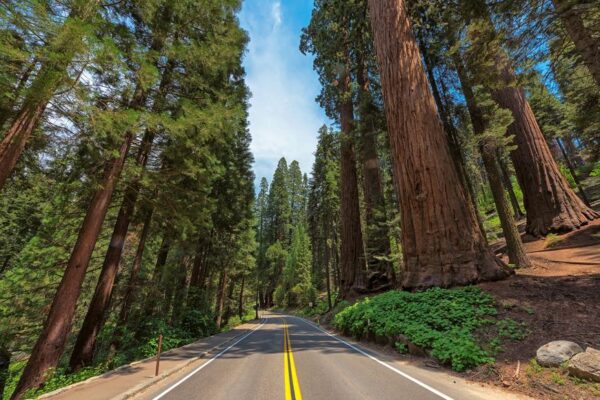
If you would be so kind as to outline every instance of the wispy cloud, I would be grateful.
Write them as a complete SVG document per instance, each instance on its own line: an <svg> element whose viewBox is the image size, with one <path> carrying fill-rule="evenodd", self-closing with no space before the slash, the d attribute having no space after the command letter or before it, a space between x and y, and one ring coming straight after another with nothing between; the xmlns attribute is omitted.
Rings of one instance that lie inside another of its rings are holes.
<svg viewBox="0 0 600 400"><path fill-rule="evenodd" d="M271 15L274 23L274 27L278 27L282 22L282 15L281 2L277 1L273 3L271 10Z"/></svg>
<svg viewBox="0 0 600 400"><path fill-rule="evenodd" d="M298 52L300 28L306 25L309 21L299 21L290 13L286 13L286 4L278 0L273 1L261 0L247 0L240 15L241 24L248 32L251 39L244 62L247 72L247 83L252 93L250 113L250 129L253 139L251 147L256 160L254 168L258 179L264 176L270 179L279 159L284 156L288 161L297 160L300 164L303 171L308 173L312 165L318 127L328 121L314 100L320 89L316 75L312 70L312 60ZM311 2L306 2L309 8Z"/></svg>

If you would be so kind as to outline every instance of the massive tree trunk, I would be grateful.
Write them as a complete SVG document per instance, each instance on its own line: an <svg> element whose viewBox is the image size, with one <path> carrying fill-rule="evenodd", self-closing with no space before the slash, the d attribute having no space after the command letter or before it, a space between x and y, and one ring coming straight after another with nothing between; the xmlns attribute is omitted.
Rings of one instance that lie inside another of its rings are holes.
<svg viewBox="0 0 600 400"><path fill-rule="evenodd" d="M93 15L98 4L98 0L80 2L74 5L70 15L48 45L50 54L56 54L43 64L31 85L20 109L6 131L0 143L0 190L2 188L14 169L31 136L38 124L55 91L68 79L68 68L71 62L82 49L83 45L84 31L79 28L81 21L85 21Z"/></svg>
<svg viewBox="0 0 600 400"><path fill-rule="evenodd" d="M493 280L507 277L510 273L503 262L495 257L487 247L477 222L474 209L469 203L452 158L421 61L419 51L411 29L404 0L369 0L376 49L379 62L390 140L394 177L400 202L402 229L402 244L405 268L404 287L411 288L463 285L483 280Z"/></svg>
<svg viewBox="0 0 600 400"><path fill-rule="evenodd" d="M37 387L44 381L46 371L56 366L64 349L67 337L71 329L78 299L90 259L107 212L108 207L117 182L123 167L132 139L132 133L127 133L118 151L118 156L107 163L101 185L94 195L89 206L78 235L77 241L74 247L40 335L33 349L30 357L11 399L18 399L29 389Z"/></svg>
<svg viewBox="0 0 600 400"><path fill-rule="evenodd" d="M483 234L487 245L487 239L485 232L483 219L477 205L477 199L474 188L465 166L465 161L463 156L458 138L458 133L454 124L452 121L440 94L435 77L432 61L427 55L427 52L422 45L421 50L424 55L425 67L434 99L444 127L447 137L451 155L463 184L466 194L476 213L478 225ZM443 91L446 88L442 87Z"/></svg>
<svg viewBox="0 0 600 400"><path fill-rule="evenodd" d="M377 128L374 119L378 110L374 105L362 60L359 60L357 76L357 81L359 88L358 111L360 119L360 143L359 150L362 167L366 227L365 232L366 240L366 261L370 270L377 270L387 275L391 281L395 280L394 271L391 262L387 260L391 252L390 242L386 223L385 206L385 200L383 192L377 148Z"/></svg>
<svg viewBox="0 0 600 400"><path fill-rule="evenodd" d="M585 27L580 13L576 8L577 2L572 0L552 0L556 10L569 36L573 42L584 63L587 67L598 85L600 87L600 40L594 38L589 30Z"/></svg>
<svg viewBox="0 0 600 400"><path fill-rule="evenodd" d="M522 88L513 86L516 79L513 72L508 65L508 61L503 57L505 61L499 64L501 69L500 78L506 87L492 91L493 98L502 107L511 111L514 121L508 128L507 133L514 137L516 148L511 152L511 156L519 182L524 194L524 203L527 216L527 232L535 236L545 235L550 232L561 232L574 230L586 224L600 215L585 205L569 186L567 181L562 175L552 155Z"/></svg>
<svg viewBox="0 0 600 400"><path fill-rule="evenodd" d="M532 265L526 253L519 233L516 224L515 218L511 212L509 203L503 186L502 177L502 172L498 163L497 158L498 148L495 142L496 138L489 138L480 144L480 150L486 173L498 215L500 220L503 233L506 241L507 251L510 263L518 267L529 267ZM488 123L482 110L479 106L472 87L462 62L461 58L457 54L454 59L459 78L469 112L473 128L474 133L480 137L484 135L488 127Z"/></svg>
<svg viewBox="0 0 600 400"><path fill-rule="evenodd" d="M342 297L347 297L350 293L351 289L355 287L364 287L364 273L365 265L359 206L358 181L356 167L356 161L352 137L353 125L353 106L351 100L344 100L340 106L340 118L342 130L341 145L341 208L340 212L341 226L341 252L340 269L341 275L340 280ZM342 80L341 93L345 93L349 88L349 77L346 73Z"/></svg>

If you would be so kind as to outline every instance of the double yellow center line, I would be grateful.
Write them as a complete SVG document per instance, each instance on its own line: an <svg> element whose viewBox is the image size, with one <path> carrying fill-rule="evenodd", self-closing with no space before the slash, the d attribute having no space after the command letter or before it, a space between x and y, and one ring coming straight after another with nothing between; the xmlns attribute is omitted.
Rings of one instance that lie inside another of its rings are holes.
<svg viewBox="0 0 600 400"><path fill-rule="evenodd" d="M284 319L284 371L285 393L285 400L302 400L301 392L297 377L290 337L288 329L287 323Z"/></svg>

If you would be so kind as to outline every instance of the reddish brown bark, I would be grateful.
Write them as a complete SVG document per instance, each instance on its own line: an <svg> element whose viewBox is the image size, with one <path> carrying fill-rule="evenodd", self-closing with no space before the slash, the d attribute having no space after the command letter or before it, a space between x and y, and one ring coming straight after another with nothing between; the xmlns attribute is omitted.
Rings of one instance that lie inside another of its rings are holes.
<svg viewBox="0 0 600 400"><path fill-rule="evenodd" d="M72 325L77 303L87 268L105 217L117 181L121 173L132 138L132 134L127 134L119 149L118 157L108 162L103 176L101 188L97 190L91 201L80 229L76 243L74 247L40 335L33 349L30 357L11 399L18 399L29 389L37 387L44 381L46 371L56 366L64 349L66 341Z"/></svg>
<svg viewBox="0 0 600 400"><path fill-rule="evenodd" d="M360 216L358 184L355 153L352 139L353 123L353 106L351 100L347 98L340 106L340 119L342 131L341 144L341 168L340 172L341 188L340 231L341 238L340 253L340 280L342 297L348 296L352 288L359 287L364 287L364 277L365 263ZM349 78L347 74L342 80L341 93L345 93L349 87Z"/></svg>
<svg viewBox="0 0 600 400"><path fill-rule="evenodd" d="M500 73L500 78L506 86L493 92L493 98L502 107L511 111L514 121L509 127L507 133L513 137L517 148L510 153L519 182L524 194L524 204L527 216L527 232L535 236L544 235L550 232L562 232L576 229L599 217L598 213L585 205L569 186L567 181L562 175L552 155L522 88L513 86L516 79L507 62L503 62Z"/></svg>
<svg viewBox="0 0 600 400"><path fill-rule="evenodd" d="M472 183L465 167L465 161L463 156L458 138L458 133L454 125L443 101L436 81L432 62L427 55L426 47L421 46L421 50L425 64L425 68L434 99L443 124L444 129L447 136L450 153L454 162L469 201L476 212L477 221L480 229L484 235L484 239L487 245L487 238L485 234L483 219L478 209L475 191ZM445 98L447 91L445 86L442 86Z"/></svg>
<svg viewBox="0 0 600 400"><path fill-rule="evenodd" d="M125 327L128 322L132 306L137 296L139 289L139 274L141 270L143 256L147 239L150 231L153 209L148 210L144 219L143 225L134 259L127 284L118 320L117 326L118 328L112 341L111 346L114 350L118 349L120 345L122 334L121 329Z"/></svg>
<svg viewBox="0 0 600 400"><path fill-rule="evenodd" d="M140 187L140 181L137 177L126 190L122 204L118 214L98 281L83 324L76 341L70 361L70 367L72 371L76 371L83 367L91 365L93 358L97 337L105 321L104 317L108 308L125 243L126 236L128 231L131 219L134 213ZM153 130L146 130L135 162L143 169L146 165L154 136Z"/></svg>
<svg viewBox="0 0 600 400"><path fill-rule="evenodd" d="M364 198L366 230L365 235L367 264L371 270L378 270L388 275L391 281L396 280L391 262L381 258L390 256L391 250L385 215L385 201L380 171L379 158L377 150L377 128L374 120L376 111L368 85L368 81L365 76L365 71L360 60L357 75L357 81L359 88L359 104L358 111L360 119L360 143L359 150L363 176L362 178Z"/></svg>
<svg viewBox="0 0 600 400"><path fill-rule="evenodd" d="M46 107L47 103L30 105L23 108L14 119L7 131L0 144L0 190L12 173L26 145Z"/></svg>
<svg viewBox="0 0 600 400"><path fill-rule="evenodd" d="M411 29L404 0L369 0L370 12L381 76L390 140L393 169L401 209L402 243L405 271L403 282L405 287L410 288L463 285L483 280L492 280L507 277L510 273L504 264L492 254L487 247L477 222L474 209L470 206L453 161L421 61L419 51Z"/></svg>
<svg viewBox="0 0 600 400"><path fill-rule="evenodd" d="M594 38L589 30L585 27L580 12L575 8L576 2L572 0L552 0L555 8L569 36L573 42L585 65L586 65L598 86L600 86L600 40Z"/></svg>
<svg viewBox="0 0 600 400"><path fill-rule="evenodd" d="M506 243L507 251L510 263L518 267L529 267L532 265L530 260L526 254L516 223L514 216L511 212L510 207L504 188L501 170L497 160L498 148L492 137L480 144L480 151L486 173ZM484 136L489 124L482 110L479 106L472 87L461 59L457 53L454 59L462 89L464 94L475 135Z"/></svg>

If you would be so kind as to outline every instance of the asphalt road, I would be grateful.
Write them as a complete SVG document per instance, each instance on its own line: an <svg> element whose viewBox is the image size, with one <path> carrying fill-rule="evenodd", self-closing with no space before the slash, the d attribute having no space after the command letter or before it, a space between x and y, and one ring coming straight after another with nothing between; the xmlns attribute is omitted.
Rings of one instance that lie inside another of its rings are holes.
<svg viewBox="0 0 600 400"><path fill-rule="evenodd" d="M346 400L359 399L393 400L507 399L516 398L511 395L490 391L457 379L449 375L399 364L389 358L329 334L318 327L300 318L273 314L263 317L264 324L235 342L209 356L192 370L171 378L140 397L147 400L234 399L297 400L308 399Z"/></svg>

